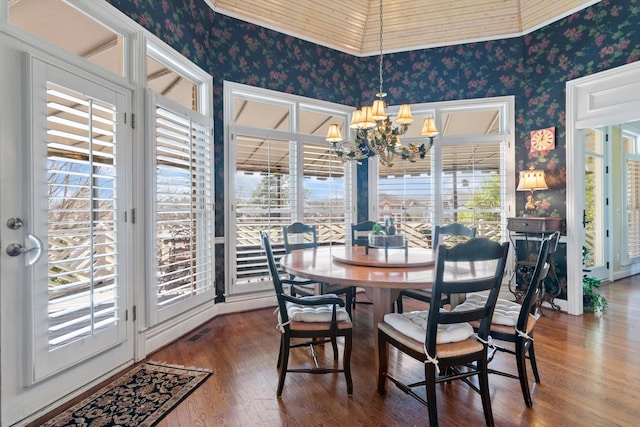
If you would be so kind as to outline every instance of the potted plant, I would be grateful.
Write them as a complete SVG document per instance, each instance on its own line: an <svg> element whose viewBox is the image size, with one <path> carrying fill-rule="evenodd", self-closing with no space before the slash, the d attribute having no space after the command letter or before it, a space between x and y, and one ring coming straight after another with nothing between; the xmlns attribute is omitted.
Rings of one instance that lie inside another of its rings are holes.
<svg viewBox="0 0 640 427"><path fill-rule="evenodd" d="M587 274L590 270L583 268L583 272L584 272L582 280L583 288L583 310L593 312L598 315L605 311L608 303L605 297L598 292L601 282L600 280ZM589 255L589 252L587 248L583 246L583 265L586 265L586 262Z"/></svg>
<svg viewBox="0 0 640 427"><path fill-rule="evenodd" d="M383 228L381 224L377 222L375 222L372 228L371 233L371 234L375 235L379 235L383 233Z"/></svg>

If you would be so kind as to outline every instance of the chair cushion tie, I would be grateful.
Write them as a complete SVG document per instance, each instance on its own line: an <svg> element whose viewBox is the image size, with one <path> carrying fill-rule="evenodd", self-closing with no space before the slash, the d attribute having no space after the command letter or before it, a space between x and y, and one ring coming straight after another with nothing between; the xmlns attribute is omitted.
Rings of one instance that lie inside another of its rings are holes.
<svg viewBox="0 0 640 427"><path fill-rule="evenodd" d="M438 359L437 358L437 354L435 357L431 357L426 348L426 344L424 342L423 344L423 348L425 355L426 360L424 362L425 366L428 363L432 363L434 366L436 374L438 375L440 374L439 363Z"/></svg>

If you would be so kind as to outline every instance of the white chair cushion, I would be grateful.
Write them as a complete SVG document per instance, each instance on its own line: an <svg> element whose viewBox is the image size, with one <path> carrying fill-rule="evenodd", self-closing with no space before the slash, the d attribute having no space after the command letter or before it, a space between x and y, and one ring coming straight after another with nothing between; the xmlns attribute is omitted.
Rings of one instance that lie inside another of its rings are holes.
<svg viewBox="0 0 640 427"><path fill-rule="evenodd" d="M508 326L516 326L519 314L521 309L521 305L511 301L503 299L498 299L496 305L492 319L493 324ZM486 304L487 296L485 295L475 293L467 294L465 302L455 307L453 311L463 311L481 307Z"/></svg>
<svg viewBox="0 0 640 427"><path fill-rule="evenodd" d="M395 313L389 313L384 316L384 321L398 331L407 336L419 342L424 343L426 335L426 324L428 311L413 311L415 312ZM436 340L437 344L443 344L463 341L474 335L473 327L468 323L456 323L458 324L439 325Z"/></svg>
<svg viewBox="0 0 640 427"><path fill-rule="evenodd" d="M288 302L286 302L288 318L293 321L318 323L323 322L330 322L332 318L333 305L329 304L314 306L307 306ZM350 319L345 307L336 306L336 317L337 321L349 321ZM333 294L324 294L305 297L302 298L306 300L315 300L323 298L337 298L337 295Z"/></svg>

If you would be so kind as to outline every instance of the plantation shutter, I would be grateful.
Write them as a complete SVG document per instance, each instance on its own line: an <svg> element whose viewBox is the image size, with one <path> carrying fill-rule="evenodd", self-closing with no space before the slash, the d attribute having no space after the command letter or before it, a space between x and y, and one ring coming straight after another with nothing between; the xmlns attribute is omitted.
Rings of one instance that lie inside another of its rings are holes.
<svg viewBox="0 0 640 427"><path fill-rule="evenodd" d="M442 147L442 162L443 168L441 189L442 201L442 224L458 223L477 228L477 235L497 240L502 238L502 219L505 196L505 182L503 162L503 144L499 142L493 143L446 145Z"/></svg>
<svg viewBox="0 0 640 427"><path fill-rule="evenodd" d="M433 175L431 169L431 154L427 154L426 158L413 162L398 160L391 168L378 164L378 221L382 224L388 219L392 219L399 233L403 233L408 241L409 246L430 247L430 230L433 219L434 210L433 201Z"/></svg>
<svg viewBox="0 0 640 427"><path fill-rule="evenodd" d="M153 92L149 92L154 113L154 175L155 191L153 205L155 252L153 266L155 281L155 320L160 321L180 313L214 297L214 247L213 162L212 141L209 120L200 114L173 102Z"/></svg>
<svg viewBox="0 0 640 427"><path fill-rule="evenodd" d="M270 278L263 252L260 245L259 232L263 230L270 232L275 252L282 253L282 226L290 224L294 216L295 183L291 180L291 161L296 158L296 145L287 140L275 138L252 136L241 134L235 138L236 158L236 220L235 224L236 276L236 285L254 285Z"/></svg>
<svg viewBox="0 0 640 427"><path fill-rule="evenodd" d="M103 329L115 325L118 320L118 251L116 214L117 210L117 194L116 175L115 106L89 97L50 82L47 85L47 175L49 216L48 221L48 266L49 346L51 350L98 333Z"/></svg>
<svg viewBox="0 0 640 427"><path fill-rule="evenodd" d="M303 166L302 170L304 194L303 207L303 222L312 225L316 225L318 244L345 244L345 227L351 223L351 195L350 190L351 186L342 161L333 153L327 143L321 144L305 143L303 150Z"/></svg>
<svg viewBox="0 0 640 427"><path fill-rule="evenodd" d="M627 185L626 192L626 207L627 215L626 234L627 238L626 240L627 252L626 261L629 262L640 257L640 156L626 154L626 181Z"/></svg>

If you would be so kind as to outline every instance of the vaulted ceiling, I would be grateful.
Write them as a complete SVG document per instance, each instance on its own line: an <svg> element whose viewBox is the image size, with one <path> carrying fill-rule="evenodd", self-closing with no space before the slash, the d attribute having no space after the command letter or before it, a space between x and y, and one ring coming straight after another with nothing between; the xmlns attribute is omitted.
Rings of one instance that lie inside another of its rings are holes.
<svg viewBox="0 0 640 427"><path fill-rule="evenodd" d="M600 0L383 0L383 51L393 52L456 44L465 42L513 37L525 34L594 3ZM380 1L376 0L205 0L215 11L351 54L359 56L369 56L379 53L380 18Z"/></svg>

